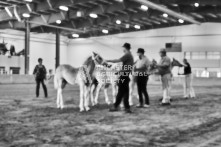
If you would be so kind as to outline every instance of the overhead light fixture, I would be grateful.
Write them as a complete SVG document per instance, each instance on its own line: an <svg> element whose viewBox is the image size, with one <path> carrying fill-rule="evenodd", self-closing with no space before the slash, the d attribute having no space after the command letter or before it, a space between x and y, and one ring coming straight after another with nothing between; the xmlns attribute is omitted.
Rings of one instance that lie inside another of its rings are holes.
<svg viewBox="0 0 221 147"><path fill-rule="evenodd" d="M99 16L97 14L93 13L92 12L89 16L93 18L97 18Z"/></svg>
<svg viewBox="0 0 221 147"><path fill-rule="evenodd" d="M184 20L182 19L177 20L180 22L178 23L184 23Z"/></svg>
<svg viewBox="0 0 221 147"><path fill-rule="evenodd" d="M134 28L139 29L141 28L140 25L135 25Z"/></svg>
<svg viewBox="0 0 221 147"><path fill-rule="evenodd" d="M78 17L82 17L82 11L77 11L76 16Z"/></svg>
<svg viewBox="0 0 221 147"><path fill-rule="evenodd" d="M70 9L66 6L59 6L59 9L64 11L68 11Z"/></svg>
<svg viewBox="0 0 221 147"><path fill-rule="evenodd" d="M195 3L194 5L195 7L199 7L199 3Z"/></svg>
<svg viewBox="0 0 221 147"><path fill-rule="evenodd" d="M164 13L163 16L163 17L167 18L165 17L168 17L168 14Z"/></svg>
<svg viewBox="0 0 221 147"><path fill-rule="evenodd" d="M108 34L110 32L108 30L104 29L101 31L105 34Z"/></svg>
<svg viewBox="0 0 221 147"><path fill-rule="evenodd" d="M125 26L127 29L131 27L130 26L129 24L125 24L127 25Z"/></svg>
<svg viewBox="0 0 221 147"><path fill-rule="evenodd" d="M141 5L141 9L145 11L149 10L148 9L148 7L144 5Z"/></svg>
<svg viewBox="0 0 221 147"><path fill-rule="evenodd" d="M125 0L116 0L114 1L122 2Z"/></svg>
<svg viewBox="0 0 221 147"><path fill-rule="evenodd" d="M29 18L30 16L31 15L27 13L23 13L22 16L26 18Z"/></svg>
<svg viewBox="0 0 221 147"><path fill-rule="evenodd" d="M26 0L24 1L30 2L34 1L32 0Z"/></svg>
<svg viewBox="0 0 221 147"><path fill-rule="evenodd" d="M79 34L72 34L72 37L77 38L79 38Z"/></svg>
<svg viewBox="0 0 221 147"><path fill-rule="evenodd" d="M56 20L57 25L58 24L61 24L61 20Z"/></svg>
<svg viewBox="0 0 221 147"><path fill-rule="evenodd" d="M121 21L120 20L116 20L117 25L118 24L121 24Z"/></svg>

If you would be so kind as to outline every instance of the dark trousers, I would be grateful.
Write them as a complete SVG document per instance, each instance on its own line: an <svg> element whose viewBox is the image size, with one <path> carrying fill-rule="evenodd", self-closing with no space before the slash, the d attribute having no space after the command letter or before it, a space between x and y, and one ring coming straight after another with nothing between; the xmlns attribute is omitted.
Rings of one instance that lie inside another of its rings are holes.
<svg viewBox="0 0 221 147"><path fill-rule="evenodd" d="M123 100L125 109L130 109L129 100L129 84L130 80L128 76L122 76L119 78L118 87L119 85L118 89L118 93L116 97L116 101L114 105L117 108L120 104L123 98Z"/></svg>
<svg viewBox="0 0 221 147"><path fill-rule="evenodd" d="M47 89L47 88L44 82L44 79L36 79L36 97L40 96L39 95L40 84L42 84L42 85L44 92L46 98L48 96Z"/></svg>
<svg viewBox="0 0 221 147"><path fill-rule="evenodd" d="M140 105L143 105L144 104L143 99L143 95L145 98L145 104L149 105L149 97L146 86L147 86L148 78L147 74L145 77L145 75L143 76L138 76L137 79L137 84L139 99Z"/></svg>

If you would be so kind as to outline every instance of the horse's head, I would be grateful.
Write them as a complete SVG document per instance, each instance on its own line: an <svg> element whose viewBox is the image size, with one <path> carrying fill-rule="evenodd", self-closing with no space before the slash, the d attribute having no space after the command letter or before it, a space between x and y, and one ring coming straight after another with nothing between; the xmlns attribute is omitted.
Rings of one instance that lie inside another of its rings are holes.
<svg viewBox="0 0 221 147"><path fill-rule="evenodd" d="M150 70L152 70L156 69L157 61L154 59L153 59L150 65Z"/></svg>
<svg viewBox="0 0 221 147"><path fill-rule="evenodd" d="M177 60L173 58L172 65L171 63L172 67L179 66L177 67L182 67L183 65Z"/></svg>
<svg viewBox="0 0 221 147"><path fill-rule="evenodd" d="M106 65L107 64L103 58L97 53L93 52L92 54L92 58L95 63L95 64L102 65Z"/></svg>

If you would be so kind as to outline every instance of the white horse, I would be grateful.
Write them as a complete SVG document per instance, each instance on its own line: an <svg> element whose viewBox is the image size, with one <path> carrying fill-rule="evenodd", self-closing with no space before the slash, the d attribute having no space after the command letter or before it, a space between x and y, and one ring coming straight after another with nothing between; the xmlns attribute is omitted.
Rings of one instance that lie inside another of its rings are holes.
<svg viewBox="0 0 221 147"><path fill-rule="evenodd" d="M102 60L98 57L95 56L98 54L94 53L93 54L93 55L88 58L80 68L75 68L69 65L60 65L56 70L54 80L54 86L57 90L57 108L61 108L62 109L64 108L64 104L63 100L62 91L67 83L72 84L70 85L78 84L80 87L80 105L79 103L80 110L81 112L85 110L88 111L90 110L89 105L89 95L90 89L92 82L93 78L93 74L95 67L95 63L98 64L102 64L103 60Z"/></svg>
<svg viewBox="0 0 221 147"><path fill-rule="evenodd" d="M108 105L112 103L111 102L108 96L107 92L110 85L111 85L112 89L112 102L114 103L116 99L117 84L118 78L119 80L119 75L117 73L119 70L118 66L110 66L112 67L105 66L99 65L101 66L96 66L94 74L94 76L96 79L96 80L93 86L92 85L91 94L91 99L92 105L97 105L98 103L99 94L102 87L104 87L104 89L105 101ZM95 89L96 90L95 97L95 99L93 95Z"/></svg>

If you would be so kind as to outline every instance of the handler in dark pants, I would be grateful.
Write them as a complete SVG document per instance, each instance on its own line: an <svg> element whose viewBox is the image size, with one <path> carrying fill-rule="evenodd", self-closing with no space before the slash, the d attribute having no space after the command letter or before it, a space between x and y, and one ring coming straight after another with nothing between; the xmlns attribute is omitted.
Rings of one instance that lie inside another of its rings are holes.
<svg viewBox="0 0 221 147"><path fill-rule="evenodd" d="M149 107L149 96L147 92L147 88L146 88L149 76L147 70L148 72L149 65L150 67L150 62L148 58L144 55L144 49L140 48L139 48L137 52L139 58L136 62L134 67L134 71L137 75L137 84L139 99L140 104L136 107L141 108L145 108ZM143 97L144 95L145 100L145 104L144 102Z"/></svg>
<svg viewBox="0 0 221 147"><path fill-rule="evenodd" d="M110 110L111 112L116 111L118 111L118 108L123 98L123 100L126 114L127 113L131 113L129 102L129 84L130 80L129 75L131 72L133 68L133 66L134 60L132 55L130 51L131 47L132 46L128 43L126 43L123 45L124 51L123 49L124 54L120 59L112 60L107 60L107 62L118 63L118 62L122 62L123 63L122 70L119 72L120 76L118 84L118 93L116 97L116 101L112 109L111 107Z"/></svg>
<svg viewBox="0 0 221 147"><path fill-rule="evenodd" d="M39 64L37 65L36 66L33 73L35 75L36 85L36 96L38 99L39 95L40 84L42 84L45 96L46 99L48 97L47 88L44 82L44 81L46 78L47 71L44 65L42 63L43 61L40 57L38 60Z"/></svg>

